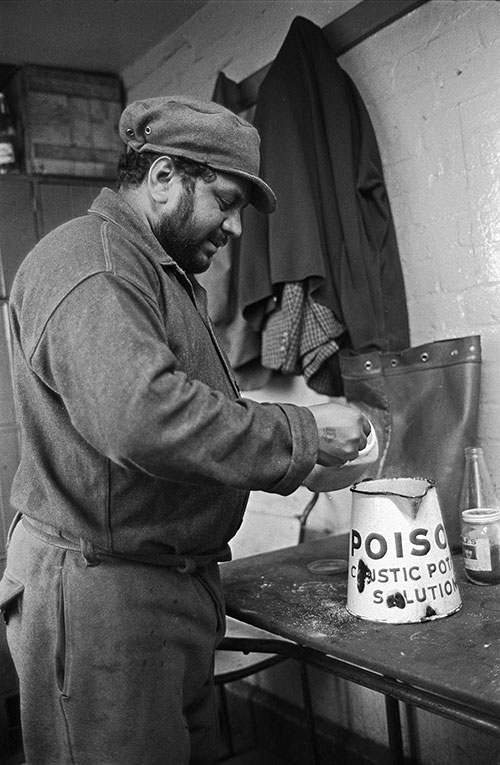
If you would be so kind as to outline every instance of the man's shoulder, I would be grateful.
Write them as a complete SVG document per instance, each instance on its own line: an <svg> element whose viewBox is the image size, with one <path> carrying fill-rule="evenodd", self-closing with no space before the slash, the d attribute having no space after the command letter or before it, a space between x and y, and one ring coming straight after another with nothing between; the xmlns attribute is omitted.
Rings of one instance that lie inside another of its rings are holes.
<svg viewBox="0 0 500 765"><path fill-rule="evenodd" d="M35 246L23 261L16 277L13 291L17 288L25 289L34 284L47 280L63 291L73 289L77 284L94 275L109 273L136 281L146 281L152 284L157 280L158 266L154 257L135 234L114 221L92 213L67 221L45 235Z"/></svg>
<svg viewBox="0 0 500 765"><path fill-rule="evenodd" d="M31 274L35 279L37 274L50 272L55 280L66 271L74 273L75 269L82 270L91 267L98 267L102 263L101 228L102 221L95 221L91 215L85 215L65 222L46 234L27 255L20 267L18 276Z"/></svg>
<svg viewBox="0 0 500 765"><path fill-rule="evenodd" d="M94 215L87 215L69 221L56 228L40 240L23 262L15 278L10 297L10 312L23 327L23 343L28 352L36 347L40 338L70 296L77 300L81 289L82 301L88 298L90 288L93 294L109 294L110 282L125 281L133 285L143 296L148 294L150 302L159 302L161 289L159 276L152 260L141 256L138 246L127 233L113 222ZM100 279L107 279L106 287L103 281L99 286Z"/></svg>

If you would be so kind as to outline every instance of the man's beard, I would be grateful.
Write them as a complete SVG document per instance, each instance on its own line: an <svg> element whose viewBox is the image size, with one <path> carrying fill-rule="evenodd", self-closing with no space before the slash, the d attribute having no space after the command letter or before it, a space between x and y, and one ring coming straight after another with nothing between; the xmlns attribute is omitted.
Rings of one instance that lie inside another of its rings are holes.
<svg viewBox="0 0 500 765"><path fill-rule="evenodd" d="M187 273L200 273L208 269L209 264L200 252L200 246L203 240L195 239L189 235L194 208L194 194L186 187L177 207L174 213L161 219L155 232L156 237L169 256Z"/></svg>

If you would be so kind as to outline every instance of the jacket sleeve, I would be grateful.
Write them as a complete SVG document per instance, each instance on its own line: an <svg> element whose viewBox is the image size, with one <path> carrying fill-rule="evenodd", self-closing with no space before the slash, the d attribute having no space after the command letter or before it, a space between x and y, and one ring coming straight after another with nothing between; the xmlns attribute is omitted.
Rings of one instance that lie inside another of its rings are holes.
<svg viewBox="0 0 500 765"><path fill-rule="evenodd" d="M287 494L295 490L315 464L318 448L318 436L313 417L308 408L285 404L263 404L243 399L232 400L224 393L197 379L191 379L180 367L175 352L167 343L164 321L156 304L141 292L137 286L114 274L101 273L82 282L69 293L52 314L30 358L32 369L61 401L61 416L69 417L74 428L99 452L126 469L142 471L156 477L193 484L220 483L238 488Z"/></svg>

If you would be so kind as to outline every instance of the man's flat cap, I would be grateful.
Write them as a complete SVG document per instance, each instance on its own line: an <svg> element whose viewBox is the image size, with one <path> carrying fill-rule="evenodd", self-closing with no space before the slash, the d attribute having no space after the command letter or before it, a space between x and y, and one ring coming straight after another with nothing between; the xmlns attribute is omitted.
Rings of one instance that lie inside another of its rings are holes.
<svg viewBox="0 0 500 765"><path fill-rule="evenodd" d="M260 212L271 213L276 207L276 198L270 187L259 177L260 155L260 138L258 132L250 123L218 104L180 96L168 96L135 101L126 107L121 117L119 126L120 136L129 149L139 153L145 151L187 158L207 165L216 170L244 178L252 183L250 201Z"/></svg>

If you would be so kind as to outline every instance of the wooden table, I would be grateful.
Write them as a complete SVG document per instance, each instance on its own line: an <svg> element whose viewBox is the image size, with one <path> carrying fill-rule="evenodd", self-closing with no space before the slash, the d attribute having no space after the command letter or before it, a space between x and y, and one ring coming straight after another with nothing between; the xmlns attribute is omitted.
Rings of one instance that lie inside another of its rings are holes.
<svg viewBox="0 0 500 765"><path fill-rule="evenodd" d="M402 762L402 743L398 701L403 701L500 737L500 586L475 586L465 579L461 554L452 557L463 605L455 614L436 620L409 624L383 624L360 619L347 612L347 573L316 573L307 567L315 561L348 558L348 535L341 537L328 537L296 546L236 560L221 566L228 615L244 622L264 629L285 640L250 642L246 649L281 652L353 682L380 692L385 695L390 748L395 762ZM245 649L244 644L236 642L226 647Z"/></svg>

